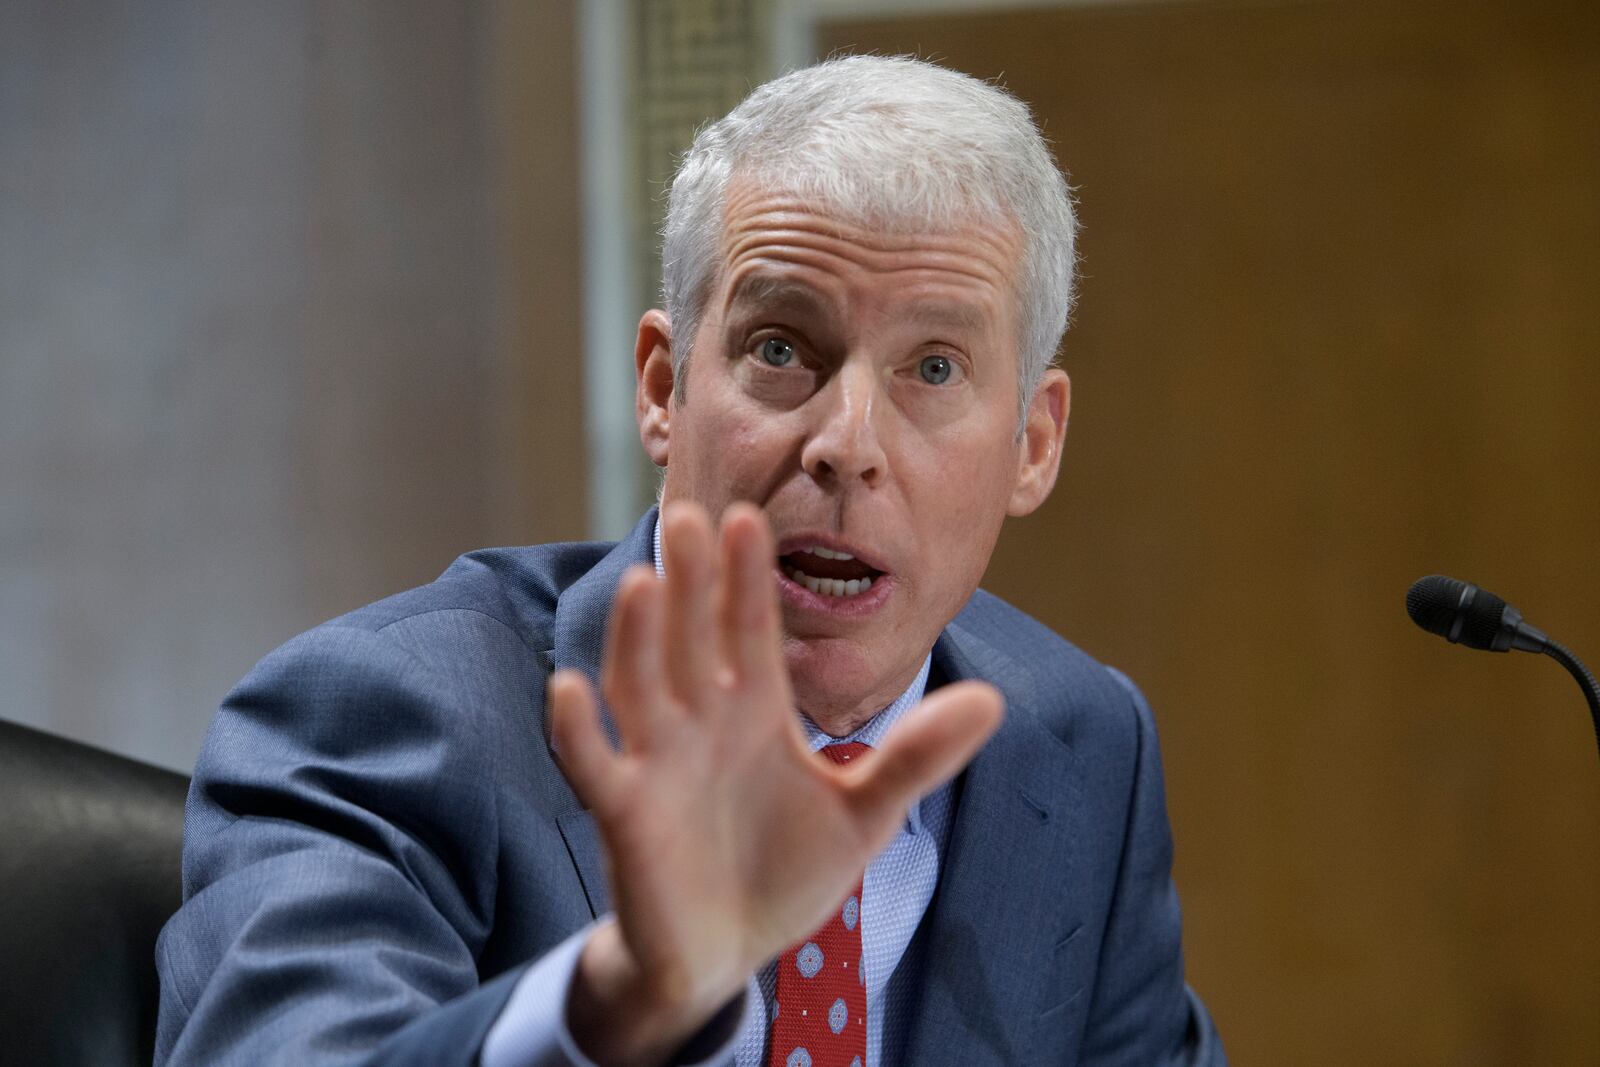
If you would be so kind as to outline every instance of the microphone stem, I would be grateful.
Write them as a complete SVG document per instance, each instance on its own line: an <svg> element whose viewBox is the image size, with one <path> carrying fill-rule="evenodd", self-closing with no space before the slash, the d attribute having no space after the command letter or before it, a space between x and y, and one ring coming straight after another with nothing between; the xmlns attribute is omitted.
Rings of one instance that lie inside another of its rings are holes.
<svg viewBox="0 0 1600 1067"><path fill-rule="evenodd" d="M1569 650L1557 642L1549 640L1544 649L1545 653L1553 658L1569 671L1582 687L1589 707L1595 730L1597 747L1600 747L1600 687L1597 683L1594 674Z"/></svg>

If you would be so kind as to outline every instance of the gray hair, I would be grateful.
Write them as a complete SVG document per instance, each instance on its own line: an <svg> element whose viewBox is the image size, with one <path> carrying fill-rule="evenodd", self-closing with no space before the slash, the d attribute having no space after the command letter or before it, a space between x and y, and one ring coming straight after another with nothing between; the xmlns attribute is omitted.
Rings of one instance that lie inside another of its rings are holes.
<svg viewBox="0 0 1600 1067"><path fill-rule="evenodd" d="M1070 190L1024 104L1003 89L958 72L907 57L848 56L801 69L760 86L724 118L703 128L682 160L670 188L663 252L663 299L672 324L674 375L681 400L690 348L715 285L723 251L723 209L727 188L735 176L818 203L847 221L892 232L912 232L983 220L1016 225L1024 242L1022 273L1016 284L1022 349L1019 353L1019 431L1032 396L1065 331L1074 296L1076 220Z"/></svg>

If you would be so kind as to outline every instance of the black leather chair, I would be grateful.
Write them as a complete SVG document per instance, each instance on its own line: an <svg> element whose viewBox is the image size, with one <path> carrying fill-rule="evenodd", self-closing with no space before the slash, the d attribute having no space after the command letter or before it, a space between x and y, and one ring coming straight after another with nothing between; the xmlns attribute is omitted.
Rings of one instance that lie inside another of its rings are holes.
<svg viewBox="0 0 1600 1067"><path fill-rule="evenodd" d="M15 724L0 722L0 1063L44 1067L149 1065L152 1057L158 993L153 949L160 927L180 903L180 861L183 808L188 782L183 776Z"/></svg>

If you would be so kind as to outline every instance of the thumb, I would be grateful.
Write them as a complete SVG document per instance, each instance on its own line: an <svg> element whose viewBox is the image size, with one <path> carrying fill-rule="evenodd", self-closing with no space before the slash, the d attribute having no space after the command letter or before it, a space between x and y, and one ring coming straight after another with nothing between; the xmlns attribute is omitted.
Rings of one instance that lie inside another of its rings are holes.
<svg viewBox="0 0 1600 1067"><path fill-rule="evenodd" d="M861 760L849 788L858 815L870 824L898 821L909 804L956 775L995 731L1003 718L1004 702L997 688L980 681L963 681L939 688L894 727L869 760Z"/></svg>

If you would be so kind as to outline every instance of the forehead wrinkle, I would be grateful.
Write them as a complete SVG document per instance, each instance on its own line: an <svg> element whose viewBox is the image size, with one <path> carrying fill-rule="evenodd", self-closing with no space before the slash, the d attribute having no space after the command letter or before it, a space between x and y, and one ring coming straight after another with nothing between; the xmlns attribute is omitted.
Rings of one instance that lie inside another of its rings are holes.
<svg viewBox="0 0 1600 1067"><path fill-rule="evenodd" d="M1003 233L973 230L956 233L932 232L893 242L880 242L868 233L841 233L825 220L817 219L815 225L803 225L805 220L789 217L782 224L760 218L741 219L726 233L724 260L730 267L752 255L764 255L765 248L779 254L771 257L820 267L827 259L839 260L876 274L905 271L944 272L979 280L999 288L1012 288L1014 281L1005 266L1016 267L1016 243ZM900 263L899 254L909 251L919 254L921 261L914 265Z"/></svg>
<svg viewBox="0 0 1600 1067"><path fill-rule="evenodd" d="M757 261L742 269L743 265L734 267L734 279L725 304L727 312L746 315L749 311L785 311L805 317L822 318L839 308L834 294L801 280L775 273L769 264ZM962 294L941 298L936 292L911 297L895 308L897 320L928 330L946 330L959 334L982 334L993 325L992 314ZM929 288L947 293L964 289L977 289L968 277L954 282L924 268L907 268L894 272L909 275L908 287L925 290Z"/></svg>
<svg viewBox="0 0 1600 1067"><path fill-rule="evenodd" d="M791 194L743 187L724 200L721 275L728 287L724 313L741 304L793 308L796 312L842 310L837 301L850 297L849 269L905 278L910 301L897 315L920 326L980 332L996 324L992 314L967 302L975 294L978 303L988 303L987 289L1000 298L1006 312L1019 313L1019 280L1024 242L1014 219L973 218L950 227L933 224L924 229L876 229L832 214ZM906 252L916 253L914 261L907 262ZM838 281L847 287L835 292Z"/></svg>
<svg viewBox="0 0 1600 1067"><path fill-rule="evenodd" d="M992 316L983 309L993 298L1004 302L1010 311L1016 299L1015 285L1000 265L971 254L944 253L931 262L926 254L914 262L863 262L858 248L831 242L773 239L767 234L751 236L730 254L723 271L730 281L722 306L725 312L747 308L781 308L798 313L821 314L848 309L855 289L848 276L853 269L893 279L904 306L896 314L922 325L979 332Z"/></svg>
<svg viewBox="0 0 1600 1067"><path fill-rule="evenodd" d="M777 239L803 241L808 235L847 243L863 253L893 253L911 250L945 254L962 259L972 258L976 250L995 262L1020 266L1026 239L1015 218L1007 214L997 216L977 209L960 217L945 220L902 218L882 220L858 219L808 197L738 179L729 189L722 206L724 263L730 263L744 241L764 230ZM969 242L975 242L982 247L975 250Z"/></svg>
<svg viewBox="0 0 1600 1067"><path fill-rule="evenodd" d="M920 246L929 238L962 234L988 237L997 248L1008 250L1025 236L1016 219L1009 211L988 209L974 203L966 210L935 218L914 213L870 217L810 194L754 182L746 177L734 180L724 199L722 214L724 226L737 215L782 229L787 224L798 224L823 230L837 237L889 251Z"/></svg>

